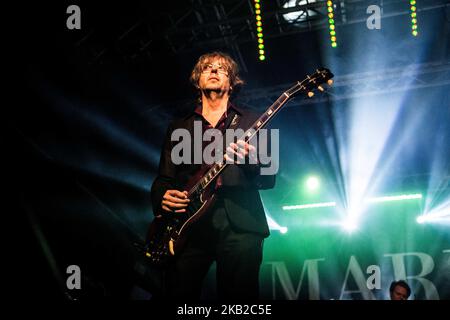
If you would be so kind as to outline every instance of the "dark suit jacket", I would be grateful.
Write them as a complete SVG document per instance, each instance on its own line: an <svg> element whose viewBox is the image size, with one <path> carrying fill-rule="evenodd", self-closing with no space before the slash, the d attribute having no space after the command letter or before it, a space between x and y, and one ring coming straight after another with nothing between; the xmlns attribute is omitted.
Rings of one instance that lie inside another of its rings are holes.
<svg viewBox="0 0 450 320"><path fill-rule="evenodd" d="M258 190L259 189L269 189L274 187L275 181L275 175L260 175L260 165L252 164L244 164L240 165L230 165L221 173L222 185L219 191L219 195L223 200L228 217L231 225L238 230L260 234L267 238L269 231L263 207ZM185 190L185 186L190 178L201 168L201 164L183 164L175 165L171 160L171 152L174 145L179 142L171 142L171 135L174 130L178 128L183 128L188 130L193 138L195 114L193 113L185 117L174 121L169 125L161 154L158 176L152 184L151 193L152 202L155 215L164 214L161 205L162 198L165 192L170 189ZM260 115L231 106L228 118L236 113L240 116L237 127L245 130L249 129L254 122Z"/></svg>

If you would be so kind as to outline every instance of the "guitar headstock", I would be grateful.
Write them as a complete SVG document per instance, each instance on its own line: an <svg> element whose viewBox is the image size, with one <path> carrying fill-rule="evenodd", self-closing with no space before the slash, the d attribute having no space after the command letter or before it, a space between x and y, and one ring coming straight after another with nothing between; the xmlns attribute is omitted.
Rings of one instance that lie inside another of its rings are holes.
<svg viewBox="0 0 450 320"><path fill-rule="evenodd" d="M295 94L300 91L306 93L308 97L314 96L314 90L324 91L323 85L326 84L331 87L333 81L332 79L334 76L329 69L323 68L319 68L312 74L307 76L303 81L299 82L294 86L287 91L286 92L287 96L291 96Z"/></svg>

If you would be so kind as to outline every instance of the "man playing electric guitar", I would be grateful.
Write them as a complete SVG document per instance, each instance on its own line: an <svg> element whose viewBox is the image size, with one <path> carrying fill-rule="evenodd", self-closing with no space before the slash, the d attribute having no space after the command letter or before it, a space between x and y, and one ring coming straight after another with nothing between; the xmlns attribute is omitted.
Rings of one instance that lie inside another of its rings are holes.
<svg viewBox="0 0 450 320"><path fill-rule="evenodd" d="M261 166L255 146L242 140L225 144L218 152L225 153L224 158L230 165L214 179L210 182L214 199L201 216L187 228L184 245L174 252L172 245L170 249L174 256L173 261L167 265L165 296L169 298L188 300L199 300L202 289L202 282L213 262L216 261L218 298L222 300L257 299L259 294L259 271L262 260L263 240L270 234L258 189L274 188L275 174L261 174ZM152 185L151 194L155 216L175 216L185 214L190 202L187 184L198 176L208 164L202 163L173 161L173 149L176 143L172 141L174 130L185 129L195 138L195 124L201 124L202 133L213 128L224 132L228 128L248 130L259 115L239 109L230 102L230 94L243 83L238 74L238 67L231 57L221 52L213 52L200 57L191 74L191 81L198 90L199 96L199 103L187 117L173 121L168 129L161 155L158 175ZM203 141L192 141L194 147L185 149L190 155L182 154L189 159L194 159L198 143L204 151L207 144Z"/></svg>

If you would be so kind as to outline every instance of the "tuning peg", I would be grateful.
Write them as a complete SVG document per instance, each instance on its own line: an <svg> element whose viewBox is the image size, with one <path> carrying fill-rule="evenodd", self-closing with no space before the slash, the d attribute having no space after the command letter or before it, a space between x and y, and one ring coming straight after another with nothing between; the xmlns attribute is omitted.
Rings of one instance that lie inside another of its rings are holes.
<svg viewBox="0 0 450 320"><path fill-rule="evenodd" d="M309 98L313 97L314 96L314 92L310 91L307 93L307 94Z"/></svg>
<svg viewBox="0 0 450 320"><path fill-rule="evenodd" d="M324 90L324 88L323 87L319 85L318 87L318 91L319 89L322 93Z"/></svg>
<svg viewBox="0 0 450 320"><path fill-rule="evenodd" d="M330 87L333 83L333 80L331 79L330 78L327 82L327 83Z"/></svg>

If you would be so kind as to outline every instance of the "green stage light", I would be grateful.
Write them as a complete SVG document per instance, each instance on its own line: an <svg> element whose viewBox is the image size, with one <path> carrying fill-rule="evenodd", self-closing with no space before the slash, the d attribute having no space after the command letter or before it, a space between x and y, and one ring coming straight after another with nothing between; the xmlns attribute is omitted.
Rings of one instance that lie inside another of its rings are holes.
<svg viewBox="0 0 450 320"><path fill-rule="evenodd" d="M414 37L416 37L418 34L417 14L417 9L416 2L415 0L411 0L410 2L411 20L411 32Z"/></svg>
<svg viewBox="0 0 450 320"><path fill-rule="evenodd" d="M424 215L421 215L416 218L417 223L422 224L426 221L426 219Z"/></svg>
<svg viewBox="0 0 450 320"><path fill-rule="evenodd" d="M324 202L322 203L315 203L309 204L293 205L283 206L282 209L285 210L298 210L316 208L330 207L334 207L336 206L336 202Z"/></svg>
<svg viewBox="0 0 450 320"><path fill-rule="evenodd" d="M449 200L443 202L436 206L431 209L424 212L416 218L416 221L420 224L426 223L441 224L447 224L447 226L450 222L450 199L447 199Z"/></svg>
<svg viewBox="0 0 450 320"><path fill-rule="evenodd" d="M422 194L402 194L404 195L387 196L373 197L365 200L366 203L378 203L387 202L402 201L419 199L423 198ZM318 203L303 204L295 205L288 205L282 206L282 209L286 211L293 210L300 210L318 208L331 207L335 207L337 206L336 202L322 202ZM355 214L351 214L351 216L355 216ZM446 214L450 216L450 215L450 214ZM430 214L430 218L432 217ZM428 221L428 215L427 218Z"/></svg>
<svg viewBox="0 0 450 320"><path fill-rule="evenodd" d="M354 231L358 228L357 225L356 220L349 218L347 220L343 221L342 226L342 228L349 232L353 232Z"/></svg>
<svg viewBox="0 0 450 320"><path fill-rule="evenodd" d="M326 4L327 4L328 18L328 22L330 33L330 43L333 48L336 48L337 46L337 41L335 29L334 10L332 1L327 1Z"/></svg>
<svg viewBox="0 0 450 320"><path fill-rule="evenodd" d="M373 203L387 202L396 201L410 200L417 199L422 199L422 194L405 194L403 195L389 196L375 197L367 199L366 202Z"/></svg>
<svg viewBox="0 0 450 320"><path fill-rule="evenodd" d="M314 176L310 176L306 181L306 186L309 191L316 191L320 186L320 182L319 178L318 178Z"/></svg>
<svg viewBox="0 0 450 320"><path fill-rule="evenodd" d="M369 198L364 201L367 203L377 203L386 202L401 201L418 199L422 199L422 194L406 194L402 195L388 196L375 197ZM321 202L319 203L304 204L296 205L290 205L282 206L282 210L299 210L316 208L331 207L336 207L336 202Z"/></svg>
<svg viewBox="0 0 450 320"><path fill-rule="evenodd" d="M288 229L286 226L280 226L271 216L266 214L267 222L270 230L277 230L281 233L283 234L287 233Z"/></svg>
<svg viewBox="0 0 450 320"><path fill-rule="evenodd" d="M262 17L261 12L262 14L262 9L261 0L254 0L255 15L256 23L257 29L256 27L258 41L259 45L259 60L264 62L265 58L265 53L263 49L262 51L261 45L263 43L263 39L264 35L263 34L262 21Z"/></svg>

